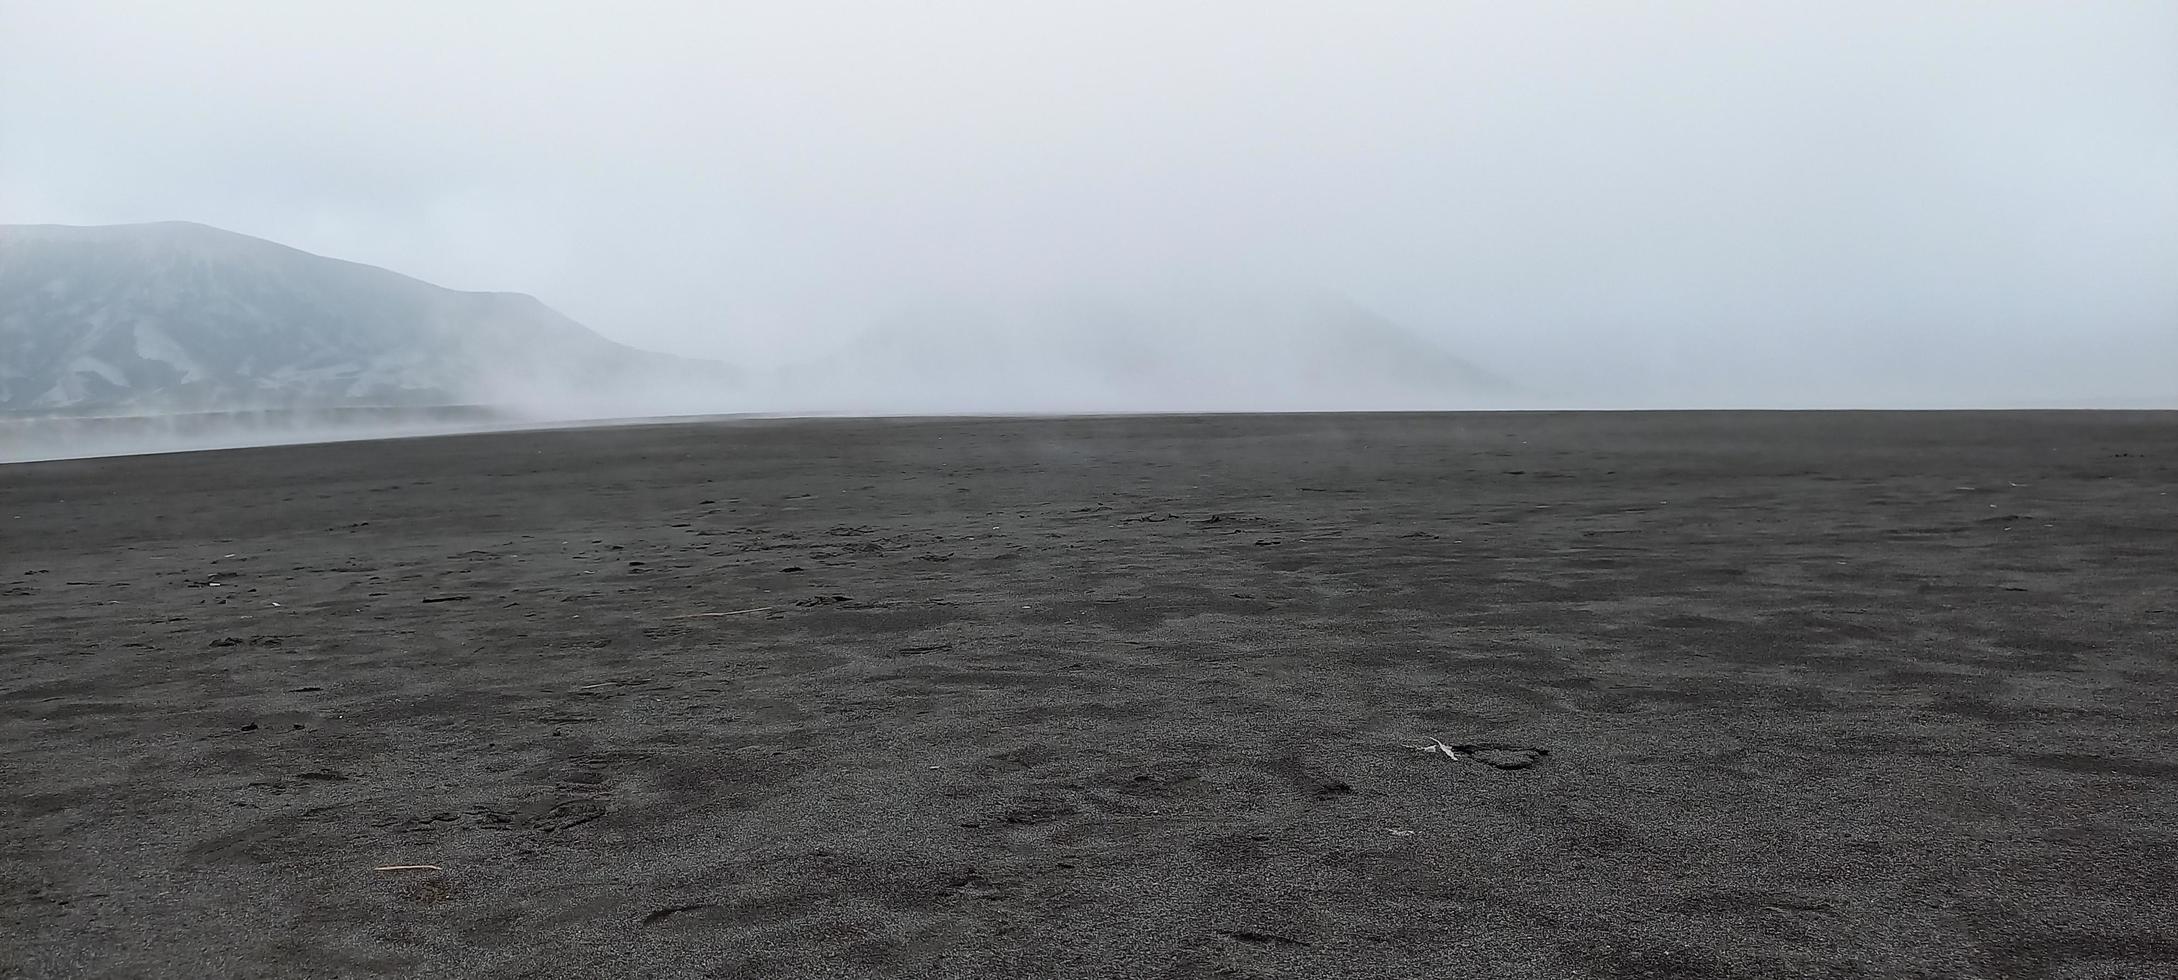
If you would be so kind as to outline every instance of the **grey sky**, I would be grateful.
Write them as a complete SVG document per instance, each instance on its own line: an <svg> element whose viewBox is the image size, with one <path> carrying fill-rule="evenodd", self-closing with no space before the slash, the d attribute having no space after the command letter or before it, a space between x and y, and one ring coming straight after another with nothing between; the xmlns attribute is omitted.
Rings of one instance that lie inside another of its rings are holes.
<svg viewBox="0 0 2178 980"><path fill-rule="evenodd" d="M82 223L191 219L465 288L527 291L611 336L647 347L765 364L822 351L893 310L937 298L1075 288L1125 290L1190 281L1340 292L1506 375L1594 404L2178 402L2178 3L2147 2L895 4L129 3L0 0L0 220Z"/></svg>

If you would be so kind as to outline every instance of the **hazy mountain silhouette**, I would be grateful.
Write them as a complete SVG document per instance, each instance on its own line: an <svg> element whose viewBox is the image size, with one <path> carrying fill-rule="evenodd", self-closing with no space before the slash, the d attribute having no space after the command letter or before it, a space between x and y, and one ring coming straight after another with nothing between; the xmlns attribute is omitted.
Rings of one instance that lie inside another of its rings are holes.
<svg viewBox="0 0 2178 980"><path fill-rule="evenodd" d="M1508 390L1505 383L1481 368L1340 297L1312 292L1167 291L1124 298L1070 296L1006 304L965 303L910 311L887 320L838 352L779 371L771 399L798 405L931 411L1020 411L1436 409L1473 407Z"/></svg>

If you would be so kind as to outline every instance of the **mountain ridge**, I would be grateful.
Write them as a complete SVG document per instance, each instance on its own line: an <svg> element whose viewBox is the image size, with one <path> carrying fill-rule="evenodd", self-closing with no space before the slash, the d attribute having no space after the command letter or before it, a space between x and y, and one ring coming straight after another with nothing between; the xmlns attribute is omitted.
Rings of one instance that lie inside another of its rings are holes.
<svg viewBox="0 0 2178 980"><path fill-rule="evenodd" d="M576 408L660 384L719 388L739 380L725 365L643 351L610 341L524 293L455 290L376 266L326 256L211 226L179 221L128 225L0 225L0 411L63 414L369 406L521 405L541 409Z"/></svg>

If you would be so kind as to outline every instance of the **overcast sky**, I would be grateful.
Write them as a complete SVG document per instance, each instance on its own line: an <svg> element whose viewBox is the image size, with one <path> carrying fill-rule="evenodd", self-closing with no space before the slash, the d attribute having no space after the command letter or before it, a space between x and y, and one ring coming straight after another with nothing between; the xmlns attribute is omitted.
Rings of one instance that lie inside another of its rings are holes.
<svg viewBox="0 0 2178 980"><path fill-rule="evenodd" d="M465 288L528 291L612 337L658 349L766 364L824 350L902 306L988 294L1200 283L1336 291L1510 377L1582 402L1713 404L2178 401L2178 2L1248 3L713 4L0 2L0 221L88 223L191 219Z"/></svg>

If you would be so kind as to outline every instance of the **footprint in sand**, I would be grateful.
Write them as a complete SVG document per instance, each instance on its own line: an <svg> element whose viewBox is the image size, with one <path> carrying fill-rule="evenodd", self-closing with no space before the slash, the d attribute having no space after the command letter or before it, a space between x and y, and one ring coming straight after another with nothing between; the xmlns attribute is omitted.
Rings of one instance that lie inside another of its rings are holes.
<svg viewBox="0 0 2178 980"><path fill-rule="evenodd" d="M1549 750L1540 748L1519 746L1497 743L1452 745L1453 751L1499 770L1518 770L1532 768L1550 755Z"/></svg>
<svg viewBox="0 0 2178 980"><path fill-rule="evenodd" d="M1547 749L1503 743L1472 743L1449 745L1432 737L1429 745L1415 747L1420 751L1444 755L1456 761L1472 760L1500 770L1520 770L1534 767L1551 754Z"/></svg>

